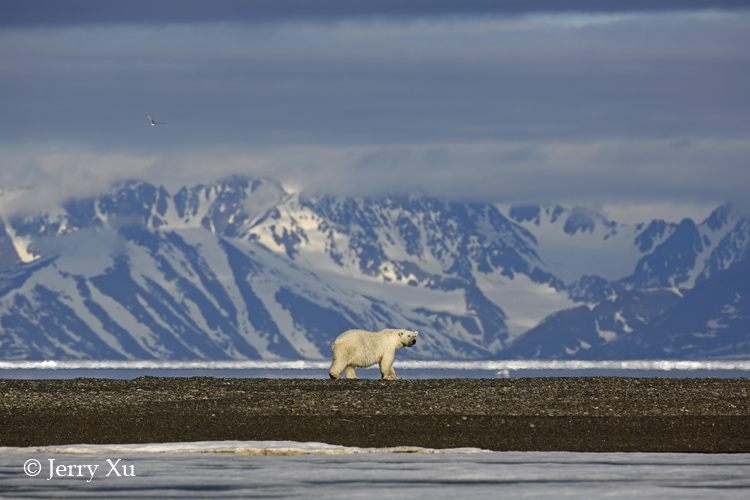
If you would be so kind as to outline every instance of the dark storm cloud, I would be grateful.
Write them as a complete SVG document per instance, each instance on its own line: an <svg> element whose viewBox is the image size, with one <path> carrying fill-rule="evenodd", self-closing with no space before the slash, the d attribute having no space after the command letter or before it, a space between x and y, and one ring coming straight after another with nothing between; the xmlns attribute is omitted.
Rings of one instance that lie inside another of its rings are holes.
<svg viewBox="0 0 750 500"><path fill-rule="evenodd" d="M171 27L144 29L126 27L8 34L5 63L8 70L0 84L0 110L13 120L0 121L0 133L7 139L68 140L82 138L128 144L130 120L148 113L170 122L161 139L177 146L189 138L191 145L241 142L250 146L291 143L352 145L414 142L590 140L651 138L677 140L750 134L750 115L745 97L750 84L750 38L745 21L690 19L677 23L644 20L597 25L574 31L553 26L475 21L397 25L343 24L333 27L309 25L252 30L241 27L209 26L198 29ZM140 131L132 138L134 147L143 147Z"/></svg>
<svg viewBox="0 0 750 500"><path fill-rule="evenodd" d="M120 1L98 0L25 0L7 2L0 17L0 25L47 25L129 23L184 23L242 21L255 22L290 20L330 20L373 16L410 17L457 15L510 15L553 12L562 13L586 12L591 13L634 12L707 9L728 9L747 8L750 2L739 0L541 0L283 0L248 1L244 0L136 0Z"/></svg>
<svg viewBox="0 0 750 500"><path fill-rule="evenodd" d="M105 189L111 181L128 176L179 184L208 181L236 173L273 177L300 188L342 194L377 194L415 190L425 194L496 201L561 201L602 200L718 203L747 196L750 149L750 14L743 10L701 10L719 6L729 9L742 4L729 2L558 2L417 2L302 2L297 10L292 2L67 2L17 2L0 17L0 72L0 189L28 186L47 189L30 202ZM151 128L145 113L168 124Z"/></svg>

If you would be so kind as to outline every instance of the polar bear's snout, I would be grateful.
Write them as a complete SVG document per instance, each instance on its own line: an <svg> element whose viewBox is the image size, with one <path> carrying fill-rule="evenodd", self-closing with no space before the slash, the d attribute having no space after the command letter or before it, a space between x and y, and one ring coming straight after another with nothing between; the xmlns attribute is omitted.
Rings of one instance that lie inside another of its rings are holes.
<svg viewBox="0 0 750 500"><path fill-rule="evenodd" d="M416 344L418 332L417 331L411 332L407 332L407 340L404 344L405 346L410 347L411 347Z"/></svg>

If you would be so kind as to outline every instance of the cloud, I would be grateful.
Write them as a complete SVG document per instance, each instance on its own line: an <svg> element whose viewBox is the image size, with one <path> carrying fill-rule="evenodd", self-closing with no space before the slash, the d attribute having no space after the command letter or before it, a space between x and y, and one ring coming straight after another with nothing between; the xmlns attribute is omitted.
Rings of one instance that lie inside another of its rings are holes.
<svg viewBox="0 0 750 500"><path fill-rule="evenodd" d="M750 184L750 172L745 166L750 153L750 139L696 141L675 152L671 140L619 140L580 142L476 142L404 144L393 146L330 147L312 146L201 150L152 157L122 154L94 154L84 151L65 151L45 152L37 156L3 150L2 171L8 172L12 163L22 157L26 165L26 187L33 187L36 196L15 200L12 209L39 208L40 198L51 205L73 196L87 196L105 190L115 181L132 178L145 179L176 191L180 186L212 181L236 174L279 179L291 190L304 190L312 194L375 196L413 192L450 199L511 203L550 202L618 207L640 205L698 206L697 210L746 197L746 186ZM5 186L13 185L6 173L1 180Z"/></svg>
<svg viewBox="0 0 750 500"><path fill-rule="evenodd" d="M21 146L0 145L0 212L11 213L42 210L56 205L70 198L92 196L102 192L118 181L134 178L149 178L159 163L158 158L122 153L114 153L94 152L88 149L80 149L68 144L28 144Z"/></svg>
<svg viewBox="0 0 750 500"><path fill-rule="evenodd" d="M104 2L97 0L26 0L4 6L4 13L0 20L0 25L28 26L38 25L51 26L55 25L173 23L252 22L270 22L307 20L326 21L356 18L411 18L438 16L473 16L500 15L509 16L532 13L592 13L662 11L677 11L703 9L740 9L748 7L747 2L734 0L612 0L605 2L594 0L571 0L564 2L553 0L526 0L522 2L507 0L401 0L397 1L377 0L255 0L251 2L240 0L131 0L127 2Z"/></svg>
<svg viewBox="0 0 750 500"><path fill-rule="evenodd" d="M750 16L699 17L684 15L661 20L646 16L609 25L572 29L543 22L490 19L410 23L343 23L337 26L289 25L252 29L245 26L80 28L61 30L33 30L0 34L0 42L7 50L0 108L6 118L0 125L0 135L8 140L84 140L136 147L229 143L346 144L472 140L561 140L600 137L667 137L675 139L748 133L750 116L744 90L750 85L750 53L742 49L750 44ZM148 112L169 124L160 130L158 144L138 128Z"/></svg>
<svg viewBox="0 0 750 500"><path fill-rule="evenodd" d="M303 19L261 23L95 24L80 24L72 13L62 27L0 28L0 45L4 49L0 95L0 181L4 190L32 187L42 194L26 201L49 201L93 193L122 178L137 178L173 185L192 184L238 173L276 178L299 189L340 194L376 194L411 191L454 198L528 202L713 204L741 197L748 180L750 57L750 14L743 11L646 13L621 9L628 14L439 16L420 3L426 16L407 16L400 2L387 18L338 17L334 23ZM150 128L145 113L168 124ZM457 3L445 2L444 7L458 13Z"/></svg>

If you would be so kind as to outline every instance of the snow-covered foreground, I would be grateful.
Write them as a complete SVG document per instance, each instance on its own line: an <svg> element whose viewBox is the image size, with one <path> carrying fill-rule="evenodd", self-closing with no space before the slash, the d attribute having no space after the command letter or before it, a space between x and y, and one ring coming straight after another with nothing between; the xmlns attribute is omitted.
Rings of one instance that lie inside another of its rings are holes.
<svg viewBox="0 0 750 500"><path fill-rule="evenodd" d="M82 445L34 448L0 448L0 495L4 498L330 498L387 499L412 498L448 499L463 498L656 498L660 499L713 498L747 498L750 494L750 454L560 453L516 452L488 452L475 449L453 450L433 450L414 448L391 450L348 448L315 443L265 442L207 442L137 445Z"/></svg>

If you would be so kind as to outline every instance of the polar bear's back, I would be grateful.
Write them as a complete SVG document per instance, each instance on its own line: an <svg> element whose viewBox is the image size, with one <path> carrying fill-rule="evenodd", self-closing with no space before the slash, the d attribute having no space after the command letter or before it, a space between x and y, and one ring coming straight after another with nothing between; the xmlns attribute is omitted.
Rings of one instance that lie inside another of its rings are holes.
<svg viewBox="0 0 750 500"><path fill-rule="evenodd" d="M380 349L384 344L391 344L391 339L390 330L384 330L377 332L369 331L358 329L353 329L345 332L338 336L332 346L333 350L337 345L341 346L355 343L363 348L373 350Z"/></svg>

